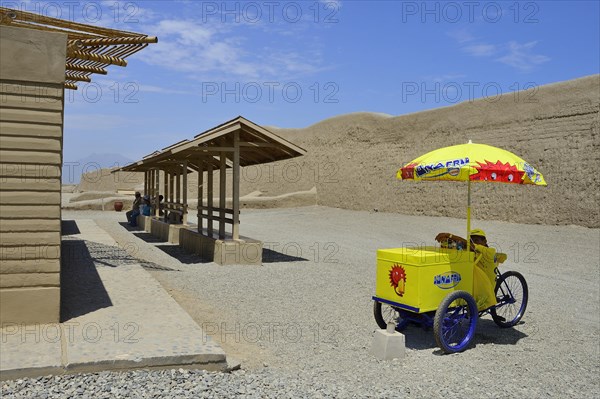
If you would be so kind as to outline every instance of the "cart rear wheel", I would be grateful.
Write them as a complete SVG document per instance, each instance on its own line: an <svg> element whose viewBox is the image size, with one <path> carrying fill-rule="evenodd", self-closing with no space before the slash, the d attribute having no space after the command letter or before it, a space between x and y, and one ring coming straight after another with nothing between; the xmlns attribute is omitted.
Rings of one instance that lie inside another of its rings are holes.
<svg viewBox="0 0 600 399"><path fill-rule="evenodd" d="M456 291L447 295L440 304L436 312L434 320L434 334L437 343L444 353L454 353L464 351L470 344L474 335L478 317L478 311L476 303L472 295L465 291Z"/></svg>
<svg viewBox="0 0 600 399"><path fill-rule="evenodd" d="M496 283L495 292L498 304L489 311L495 323L502 328L512 327L518 323L524 315L528 301L528 287L525 279L519 272L509 271L500 276Z"/></svg>
<svg viewBox="0 0 600 399"><path fill-rule="evenodd" d="M396 326L396 330L399 331L403 330L408 324L410 320L403 319L400 315L398 308L392 306L387 304L376 301L374 301L374 316L376 321L378 325L381 329L386 329L388 323L394 323Z"/></svg>

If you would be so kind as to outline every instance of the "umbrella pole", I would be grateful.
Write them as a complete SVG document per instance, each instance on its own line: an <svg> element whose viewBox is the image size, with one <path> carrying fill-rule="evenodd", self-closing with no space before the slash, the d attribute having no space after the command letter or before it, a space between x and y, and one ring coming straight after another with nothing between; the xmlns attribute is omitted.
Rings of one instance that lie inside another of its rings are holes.
<svg viewBox="0 0 600 399"><path fill-rule="evenodd" d="M468 183L468 194L467 215L467 245L466 249L468 254L470 250L470 244L471 240L470 239L471 223L470 218L471 220L471 181L469 178Z"/></svg>

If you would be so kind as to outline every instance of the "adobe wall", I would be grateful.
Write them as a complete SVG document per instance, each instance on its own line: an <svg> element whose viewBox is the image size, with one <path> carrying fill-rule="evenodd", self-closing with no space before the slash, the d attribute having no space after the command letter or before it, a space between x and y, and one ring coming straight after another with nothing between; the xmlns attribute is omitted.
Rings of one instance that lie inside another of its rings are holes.
<svg viewBox="0 0 600 399"><path fill-rule="evenodd" d="M60 307L61 178L65 65L67 35L13 27L0 26L0 268L0 323L43 323L58 322Z"/></svg>

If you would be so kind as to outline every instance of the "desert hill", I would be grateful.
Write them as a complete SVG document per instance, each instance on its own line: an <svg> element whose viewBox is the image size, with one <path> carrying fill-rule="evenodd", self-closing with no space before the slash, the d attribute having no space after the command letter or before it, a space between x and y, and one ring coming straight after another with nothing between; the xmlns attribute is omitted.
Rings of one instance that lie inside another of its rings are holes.
<svg viewBox="0 0 600 399"><path fill-rule="evenodd" d="M308 150L307 156L287 161L242 168L241 196L260 191L262 196L273 197L316 188L316 204L341 208L456 217L465 217L466 184L426 182L400 182L395 177L397 169L419 155L440 147L471 141L501 147L514 152L533 164L545 177L549 187L526 187L498 184L473 184L473 218L527 223L572 224L599 228L599 156L600 74L544 86L524 92L508 93L492 99L481 99L432 110L394 117L375 113L356 113L334 117L301 129L269 128L274 132ZM79 190L117 189L115 183L105 183L115 177L106 175L93 185L83 180ZM190 198L196 197L196 175L190 178Z"/></svg>

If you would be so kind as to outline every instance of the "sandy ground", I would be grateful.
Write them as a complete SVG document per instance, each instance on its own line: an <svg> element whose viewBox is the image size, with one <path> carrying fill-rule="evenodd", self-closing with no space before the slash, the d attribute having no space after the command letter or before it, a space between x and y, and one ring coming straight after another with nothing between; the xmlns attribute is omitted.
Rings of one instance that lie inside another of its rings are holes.
<svg viewBox="0 0 600 399"><path fill-rule="evenodd" d="M265 241L265 264L260 267L239 266L221 267L182 253L176 247L157 242L142 233L132 234L116 222L125 215L112 212L63 212L63 220L73 216L93 218L124 247L174 271L154 271L153 275L197 322L220 342L228 354L238 358L249 373L262 373L265 369L303 381L340 387L340 396L354 396L365 389L375 395L391 388L401 395L423 396L512 397L597 397L600 393L600 308L600 230L574 226L543 226L486 221L473 224L487 231L489 242L509 256L502 270L517 270L527 278L530 292L529 306L521 324L512 329L498 329L489 316L480 319L473 347L461 354L441 356L431 332L411 325L406 331L407 356L403 361L381 362L368 354L376 324L372 315L376 249L415 244L432 244L436 232L447 231L462 235L466 221L458 219L353 211L322 207L305 207L289 209L243 211L241 221L241 234Z"/></svg>

